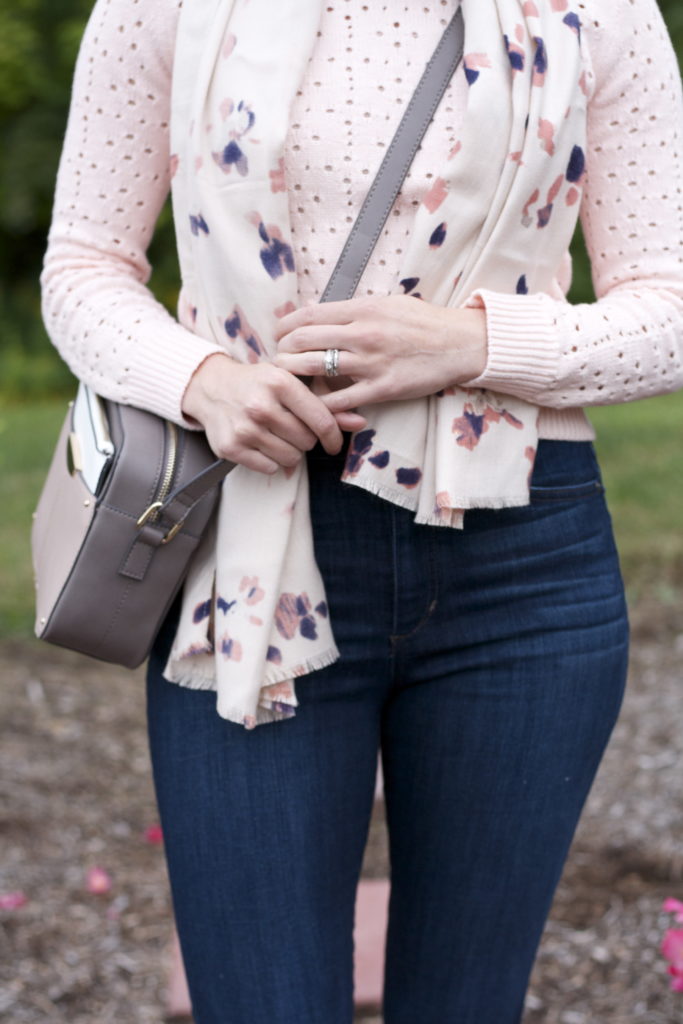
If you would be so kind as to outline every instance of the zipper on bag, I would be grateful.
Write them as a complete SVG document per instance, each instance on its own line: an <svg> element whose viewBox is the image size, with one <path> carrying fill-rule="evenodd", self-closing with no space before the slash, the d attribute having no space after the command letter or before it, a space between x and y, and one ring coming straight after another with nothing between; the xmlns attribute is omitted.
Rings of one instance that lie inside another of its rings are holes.
<svg viewBox="0 0 683 1024"><path fill-rule="evenodd" d="M159 517L159 512L171 489L176 467L178 448L178 430L177 425L169 421L165 421L165 448L166 458L160 485L154 500L137 520L137 527L140 528L147 523L157 521ZM182 526L182 522L172 527L168 533L161 542L166 543L173 538Z"/></svg>

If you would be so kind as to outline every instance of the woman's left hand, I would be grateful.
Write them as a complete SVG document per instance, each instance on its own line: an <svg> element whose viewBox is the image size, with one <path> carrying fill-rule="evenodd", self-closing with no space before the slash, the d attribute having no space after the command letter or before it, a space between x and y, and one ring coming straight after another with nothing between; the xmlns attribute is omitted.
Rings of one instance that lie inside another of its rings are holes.
<svg viewBox="0 0 683 1024"><path fill-rule="evenodd" d="M314 389L332 412L336 413L367 404L420 397L435 393L446 387L476 378L485 369L487 350L485 310L476 308L445 308L405 294L367 297L324 303L309 303L282 317L275 335L279 343L275 364L298 376L315 377ZM338 377L326 377L324 369L325 349L339 349Z"/></svg>

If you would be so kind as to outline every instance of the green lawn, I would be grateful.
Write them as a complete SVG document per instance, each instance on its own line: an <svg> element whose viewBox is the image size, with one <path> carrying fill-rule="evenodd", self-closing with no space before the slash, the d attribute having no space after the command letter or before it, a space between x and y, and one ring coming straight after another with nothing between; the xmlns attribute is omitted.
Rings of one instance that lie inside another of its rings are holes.
<svg viewBox="0 0 683 1024"><path fill-rule="evenodd" d="M642 574L659 573L683 583L683 391L673 395L617 406L591 409L589 414L598 434L597 446L623 562L629 573L637 570Z"/></svg>
<svg viewBox="0 0 683 1024"><path fill-rule="evenodd" d="M30 557L30 536L31 518L67 406L66 399L37 401L21 405L3 405L0 410L0 475L3 487L3 515L0 521L0 636L31 634L33 623L33 587Z"/></svg>
<svg viewBox="0 0 683 1024"><path fill-rule="evenodd" d="M589 413L598 433L598 449L629 590L635 598L644 587L652 588L664 600L673 600L683 582L683 392L674 395L619 406L594 409ZM3 515L0 524L0 635L31 635L33 619L33 591L29 541L31 518L60 425L66 410L66 399L3 406L0 412L0 470L3 487Z"/></svg>

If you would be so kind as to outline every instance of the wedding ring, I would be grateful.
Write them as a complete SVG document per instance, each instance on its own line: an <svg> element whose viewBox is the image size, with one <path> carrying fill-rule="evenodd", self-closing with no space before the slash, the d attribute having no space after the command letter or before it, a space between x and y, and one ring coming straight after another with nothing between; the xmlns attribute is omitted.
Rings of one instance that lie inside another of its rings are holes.
<svg viewBox="0 0 683 1024"><path fill-rule="evenodd" d="M341 354L337 348L325 350L324 357L324 376L331 377L338 375L339 355Z"/></svg>

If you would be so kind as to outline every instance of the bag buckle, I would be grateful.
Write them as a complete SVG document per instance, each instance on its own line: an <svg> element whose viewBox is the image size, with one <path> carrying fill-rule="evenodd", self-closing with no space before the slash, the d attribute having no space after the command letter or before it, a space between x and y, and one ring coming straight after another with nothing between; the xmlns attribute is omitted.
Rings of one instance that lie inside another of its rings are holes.
<svg viewBox="0 0 683 1024"><path fill-rule="evenodd" d="M147 523L158 515L159 510L163 507L163 502L156 501L151 504L147 508L136 521L137 528L140 529ZM162 539L159 543L165 544L172 540L181 529L183 525L183 519L173 525L166 535Z"/></svg>

